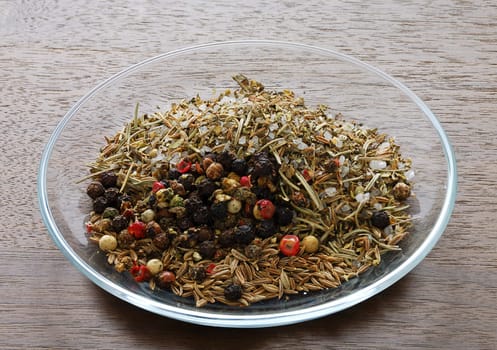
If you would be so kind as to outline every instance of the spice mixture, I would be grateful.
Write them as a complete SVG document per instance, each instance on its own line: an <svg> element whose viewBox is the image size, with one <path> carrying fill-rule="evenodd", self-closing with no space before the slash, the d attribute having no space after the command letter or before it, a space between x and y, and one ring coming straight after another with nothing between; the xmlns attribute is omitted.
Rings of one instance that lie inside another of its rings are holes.
<svg viewBox="0 0 497 350"><path fill-rule="evenodd" d="M311 109L290 90L268 91L258 82L237 74L234 79L240 87L234 91L226 91L207 101L198 96L172 105L169 110L139 116L137 107L134 118L119 133L108 139L96 161L90 165L91 181L86 191L93 201L93 209L86 225L89 236L107 255L107 261L119 272L130 273L137 282L148 283L151 289L163 288L181 296L194 298L198 307L217 302L242 306L265 300L336 287L379 263L384 252L401 249L396 244L406 236L410 221L405 201L411 194L411 161L402 157L393 138L329 113L326 105Z"/></svg>

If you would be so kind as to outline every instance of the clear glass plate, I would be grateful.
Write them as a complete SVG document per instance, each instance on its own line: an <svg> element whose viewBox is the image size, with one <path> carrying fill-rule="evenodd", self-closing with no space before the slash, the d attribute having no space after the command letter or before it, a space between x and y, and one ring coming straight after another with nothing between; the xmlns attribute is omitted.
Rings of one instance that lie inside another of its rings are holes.
<svg viewBox="0 0 497 350"><path fill-rule="evenodd" d="M53 240L68 259L85 275L96 284L113 295L139 307L164 316L197 324L226 327L267 327L296 323L332 314L357 304L377 294L397 281L418 265L434 246L446 228L455 202L457 177L455 158L448 139L438 120L426 105L403 84L381 71L356 59L333 50L293 43L257 40L213 43L173 51L151 58L132 66L113 76L90 91L75 104L62 119L51 136L43 152L38 177L39 200L43 219ZM76 182L88 173L86 164L94 160L106 136L112 135L131 119L136 103L140 103L140 111L153 111L157 106L166 107L172 102L200 94L206 98L227 88L236 88L232 76L240 73L261 82L269 89L290 89L305 98L307 105L325 104L346 117L394 136L403 149L403 155L412 159L416 175L414 189L415 195L410 201L414 226L410 235L401 243L402 251L385 255L381 264L338 288L292 297L288 300L273 300L259 303L243 308L214 305L196 309L193 300L182 298L165 291L152 291L147 287L138 284L126 274L119 274L106 264L104 255L88 242L83 225L90 208L84 185Z"/></svg>

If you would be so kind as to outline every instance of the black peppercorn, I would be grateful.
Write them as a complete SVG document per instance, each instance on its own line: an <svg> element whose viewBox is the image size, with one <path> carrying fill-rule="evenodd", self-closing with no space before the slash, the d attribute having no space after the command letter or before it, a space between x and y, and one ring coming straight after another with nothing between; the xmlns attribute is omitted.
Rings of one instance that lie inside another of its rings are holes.
<svg viewBox="0 0 497 350"><path fill-rule="evenodd" d="M106 188L115 187L117 184L118 176L112 171L108 171L103 173L102 172L100 179L101 184Z"/></svg>
<svg viewBox="0 0 497 350"><path fill-rule="evenodd" d="M135 238L126 230L124 230L119 233L117 238L118 244L120 248L128 248L135 242Z"/></svg>
<svg viewBox="0 0 497 350"><path fill-rule="evenodd" d="M291 209L286 207L278 206L277 205L275 213L274 218L275 219L277 224L281 226L285 226L289 225L292 221L294 216L294 211Z"/></svg>
<svg viewBox="0 0 497 350"><path fill-rule="evenodd" d="M173 243L173 245L178 246L184 248L191 248L195 247L197 243L196 236L188 233L182 233L174 238Z"/></svg>
<svg viewBox="0 0 497 350"><path fill-rule="evenodd" d="M197 234L198 240L202 242L203 241L209 240L213 237L213 233L211 229L210 228L206 226L202 226L197 229Z"/></svg>
<svg viewBox="0 0 497 350"><path fill-rule="evenodd" d="M207 200L213 193L218 187L215 182L206 179L199 183L197 186L198 193L202 199Z"/></svg>
<svg viewBox="0 0 497 350"><path fill-rule="evenodd" d="M222 152L216 156L216 161L222 165L224 170L227 171L231 171L232 167L232 164L235 159L235 155L231 152L227 151Z"/></svg>
<svg viewBox="0 0 497 350"><path fill-rule="evenodd" d="M268 176L273 174L277 171L275 164L271 159L267 152L263 151L253 155L249 162L249 166L252 168L251 175L256 178L263 176Z"/></svg>
<svg viewBox="0 0 497 350"><path fill-rule="evenodd" d="M188 173L184 174L183 174L178 178L177 182L181 184L186 192L191 192L195 188L194 184L195 178L192 174Z"/></svg>
<svg viewBox="0 0 497 350"><path fill-rule="evenodd" d="M151 194L148 198L148 203L150 207L154 207L157 203L157 196L156 198L155 194Z"/></svg>
<svg viewBox="0 0 497 350"><path fill-rule="evenodd" d="M275 194L270 191L267 187L263 187L255 186L251 189L254 194L255 194L257 198L262 199L267 199L273 202L276 200L275 195Z"/></svg>
<svg viewBox="0 0 497 350"><path fill-rule="evenodd" d="M384 229L386 227L390 225L390 221L388 213L384 211L377 211L379 212L374 212L371 217L371 224L376 227L380 229Z"/></svg>
<svg viewBox="0 0 497 350"><path fill-rule="evenodd" d="M122 215L117 215L112 219L112 223L111 225L113 230L118 233L123 230L127 228L129 224L129 219Z"/></svg>
<svg viewBox="0 0 497 350"><path fill-rule="evenodd" d="M213 203L210 207L210 213L212 216L214 220L220 220L224 219L227 215L228 211L227 210L227 201L222 201L224 202L217 202Z"/></svg>
<svg viewBox="0 0 497 350"><path fill-rule="evenodd" d="M248 224L244 225L241 225L235 228L234 231L234 238L235 242L244 245L251 243L252 241L255 237L254 230L252 226Z"/></svg>
<svg viewBox="0 0 497 350"><path fill-rule="evenodd" d="M205 259L210 259L215 255L216 251L216 247L215 242L208 240L207 241L203 241L199 246L199 252L201 256Z"/></svg>
<svg viewBox="0 0 497 350"><path fill-rule="evenodd" d="M224 295L227 300L231 301L235 301L241 298L242 294L242 289L240 285L234 284L229 284L224 290Z"/></svg>
<svg viewBox="0 0 497 350"><path fill-rule="evenodd" d="M242 159L238 158L240 159L235 159L232 163L231 167L232 169L231 170L237 174L237 175L242 176L246 175L248 170L248 165L244 158Z"/></svg>
<svg viewBox="0 0 497 350"><path fill-rule="evenodd" d="M88 187L87 188L87 193L90 198L95 199L98 197L103 195L105 191L105 189L103 185L99 182L95 182L97 181L90 183Z"/></svg>
<svg viewBox="0 0 497 350"><path fill-rule="evenodd" d="M176 168L173 168L169 169L167 177L171 180L175 180L179 178L180 177L182 173L177 169Z"/></svg>
<svg viewBox="0 0 497 350"><path fill-rule="evenodd" d="M187 217L182 217L178 219L176 223L177 227L182 231L186 230L194 225L191 219Z"/></svg>
<svg viewBox="0 0 497 350"><path fill-rule="evenodd" d="M157 222L153 221L149 221L151 222L148 222L145 230L146 236L149 237L153 238L154 237L158 234L161 233L162 230L160 226Z"/></svg>
<svg viewBox="0 0 497 350"><path fill-rule="evenodd" d="M258 222L255 227L255 234L259 237L263 238L267 238L275 234L277 230L277 226L273 220L264 220Z"/></svg>
<svg viewBox="0 0 497 350"><path fill-rule="evenodd" d="M262 250L262 249L259 245L253 244L249 244L245 249L245 253L248 258L252 259L256 259L260 257Z"/></svg>
<svg viewBox="0 0 497 350"><path fill-rule="evenodd" d="M206 271L204 267L193 267L189 269L189 274L192 279L197 282L200 283L204 281L206 277Z"/></svg>
<svg viewBox="0 0 497 350"><path fill-rule="evenodd" d="M197 211L200 207L204 205L202 200L198 193L193 191L185 201L184 203L187 215L192 214Z"/></svg>
<svg viewBox="0 0 497 350"><path fill-rule="evenodd" d="M201 206L191 216L194 223L198 225L208 224L209 223L211 218L210 215L209 209L205 206Z"/></svg>
<svg viewBox="0 0 497 350"><path fill-rule="evenodd" d="M121 193L118 198L118 201L119 207L122 211L123 207L127 208L131 208L132 206L132 200L131 196L126 193Z"/></svg>
<svg viewBox="0 0 497 350"><path fill-rule="evenodd" d="M115 187L111 187L106 189L104 195L107 199L107 205L112 207L119 208L120 206L119 198L120 194L119 189Z"/></svg>
<svg viewBox="0 0 497 350"><path fill-rule="evenodd" d="M102 214L107 206L108 206L108 201L106 197L104 196L99 196L101 197L97 197L93 202L93 209L96 214Z"/></svg>
<svg viewBox="0 0 497 350"><path fill-rule="evenodd" d="M230 228L221 232L218 237L218 243L223 247L229 247L233 245L234 243L234 230Z"/></svg>
<svg viewBox="0 0 497 350"><path fill-rule="evenodd" d="M164 232L157 234L152 240L152 242L156 247L160 249L164 249L168 247L170 241L168 235L165 233Z"/></svg>

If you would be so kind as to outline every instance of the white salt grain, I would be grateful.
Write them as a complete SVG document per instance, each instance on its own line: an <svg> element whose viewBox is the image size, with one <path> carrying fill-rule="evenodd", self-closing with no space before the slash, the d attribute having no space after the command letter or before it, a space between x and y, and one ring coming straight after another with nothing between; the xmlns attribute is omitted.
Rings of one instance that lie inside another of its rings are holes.
<svg viewBox="0 0 497 350"><path fill-rule="evenodd" d="M387 165L386 161L382 160L371 160L369 163L370 168L374 170L386 169Z"/></svg>

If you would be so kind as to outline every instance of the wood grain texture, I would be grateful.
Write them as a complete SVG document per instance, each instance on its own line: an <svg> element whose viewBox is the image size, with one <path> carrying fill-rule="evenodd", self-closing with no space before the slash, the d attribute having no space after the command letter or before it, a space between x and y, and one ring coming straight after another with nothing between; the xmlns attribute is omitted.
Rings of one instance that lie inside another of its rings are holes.
<svg viewBox="0 0 497 350"><path fill-rule="evenodd" d="M494 1L429 0L413 1L250 1L105 1L91 0L77 3L67 0L16 1L0 0L0 128L2 132L0 202L3 211L0 244L0 349L154 349L165 347L172 349L292 349L497 349L497 237L494 220L497 209L497 153L495 143L497 130L497 6ZM156 54L198 43L244 38L266 38L302 42L340 50L374 65L400 79L425 100L441 121L455 148L459 169L459 194L451 222L439 243L422 263L402 280L378 296L339 314L292 326L252 330L218 329L185 324L140 310L109 295L84 278L63 256L50 239L40 217L36 196L36 175L42 149L58 121L77 99L102 80L130 65Z"/></svg>

